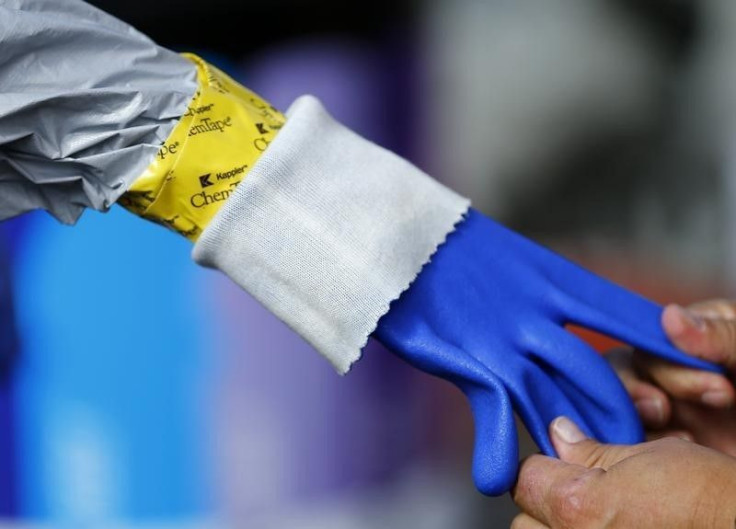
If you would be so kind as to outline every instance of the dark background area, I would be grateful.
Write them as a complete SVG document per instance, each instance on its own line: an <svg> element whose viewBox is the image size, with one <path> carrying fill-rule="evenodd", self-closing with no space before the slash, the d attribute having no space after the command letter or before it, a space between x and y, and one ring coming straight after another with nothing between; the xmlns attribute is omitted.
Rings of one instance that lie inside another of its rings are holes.
<svg viewBox="0 0 736 529"><path fill-rule="evenodd" d="M91 3L131 24L163 45L174 48L193 43L221 53L243 55L262 47L291 38L326 34L349 35L353 38L372 39L391 28L403 25L413 12L412 2L397 0L376 0L369 2L348 2L289 0L242 1L232 0L209 0L205 2L184 2L173 0L146 1L142 0L93 0Z"/></svg>

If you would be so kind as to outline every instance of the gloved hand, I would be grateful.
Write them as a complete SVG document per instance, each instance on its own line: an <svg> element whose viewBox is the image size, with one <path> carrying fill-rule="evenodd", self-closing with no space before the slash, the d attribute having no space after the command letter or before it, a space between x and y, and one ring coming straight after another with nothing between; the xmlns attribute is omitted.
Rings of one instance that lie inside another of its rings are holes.
<svg viewBox="0 0 736 529"><path fill-rule="evenodd" d="M548 427L553 419L563 414L581 426L587 435L608 443L636 443L643 440L643 432L636 411L621 383L602 357L563 327L569 322L599 331L666 359L699 369L716 370L712 365L679 352L669 343L660 325L661 307L597 276L471 209L467 216L383 318L374 334L382 343L413 366L455 383L468 396L476 424L473 475L479 491L496 496L509 490L516 478L518 461L517 435L511 407L519 414L541 450L548 455L556 454L548 436Z"/></svg>

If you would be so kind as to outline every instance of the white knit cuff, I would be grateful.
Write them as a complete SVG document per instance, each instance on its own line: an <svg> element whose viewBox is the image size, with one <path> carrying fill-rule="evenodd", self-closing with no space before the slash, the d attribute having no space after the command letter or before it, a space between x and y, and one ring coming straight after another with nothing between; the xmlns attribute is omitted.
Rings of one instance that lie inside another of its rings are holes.
<svg viewBox="0 0 736 529"><path fill-rule="evenodd" d="M407 288L469 208L468 200L452 192L403 159L362 138L331 118L317 99L305 95L290 107L287 123L202 234L192 253L197 263L223 271L324 355L341 374L348 371L391 303Z"/></svg>

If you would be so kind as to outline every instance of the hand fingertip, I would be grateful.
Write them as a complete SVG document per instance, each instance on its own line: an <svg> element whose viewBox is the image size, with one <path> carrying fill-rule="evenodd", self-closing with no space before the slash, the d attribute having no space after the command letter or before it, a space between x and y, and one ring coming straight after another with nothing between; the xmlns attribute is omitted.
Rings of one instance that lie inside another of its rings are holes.
<svg viewBox="0 0 736 529"><path fill-rule="evenodd" d="M643 422L647 423L648 425L657 426L664 424L666 421L664 405L661 399L651 398L646 398L635 401L635 406Z"/></svg>
<svg viewBox="0 0 736 529"><path fill-rule="evenodd" d="M679 336L684 330L684 324L680 315L681 306L674 304L670 304L665 307L662 313L661 320L662 325L669 336Z"/></svg>
<svg viewBox="0 0 736 529"><path fill-rule="evenodd" d="M701 332L706 329L705 321L702 317L686 309L679 305L671 304L666 307L662 315L662 322L663 326L669 335L676 337L681 336L686 333L691 329Z"/></svg>
<svg viewBox="0 0 736 529"><path fill-rule="evenodd" d="M734 402L733 394L731 391L721 390L709 390L701 395L701 402L708 406L721 409L733 406Z"/></svg>
<svg viewBox="0 0 736 529"><path fill-rule="evenodd" d="M587 437L579 427L570 419L564 416L560 416L553 421L550 427L551 434L555 439L560 441L565 444L575 444L587 439Z"/></svg>

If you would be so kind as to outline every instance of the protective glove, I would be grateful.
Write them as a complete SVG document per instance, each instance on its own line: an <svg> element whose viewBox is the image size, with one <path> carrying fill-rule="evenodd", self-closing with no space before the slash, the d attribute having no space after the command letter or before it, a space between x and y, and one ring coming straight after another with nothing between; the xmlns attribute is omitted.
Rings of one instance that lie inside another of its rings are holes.
<svg viewBox="0 0 736 529"><path fill-rule="evenodd" d="M608 443L636 443L643 440L643 430L634 407L621 383L603 358L564 327L568 322L602 332L668 360L699 369L718 370L714 366L679 352L668 341L660 325L661 307L597 276L471 209L415 280L380 321L374 335L393 352L417 368L457 384L469 400L476 425L473 474L477 488L485 494L499 495L511 489L517 474L518 451L513 409L519 414L541 450L548 455L556 454L547 433L549 423L558 416L566 415L580 425L588 435Z"/></svg>

